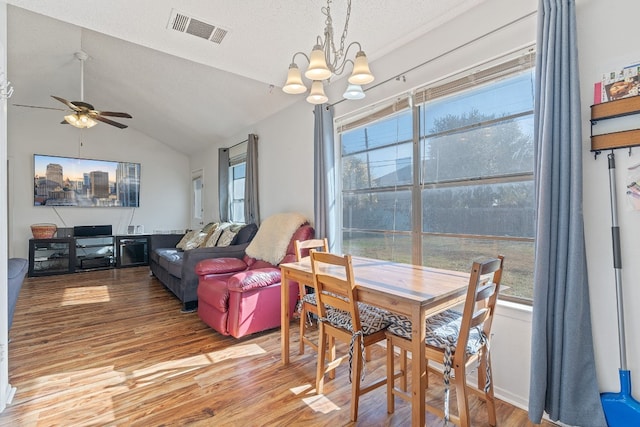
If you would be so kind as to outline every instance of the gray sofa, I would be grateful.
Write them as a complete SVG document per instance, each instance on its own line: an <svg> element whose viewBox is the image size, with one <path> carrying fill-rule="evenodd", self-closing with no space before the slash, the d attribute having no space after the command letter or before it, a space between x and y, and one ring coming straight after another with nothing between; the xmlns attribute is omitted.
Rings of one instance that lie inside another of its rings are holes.
<svg viewBox="0 0 640 427"><path fill-rule="evenodd" d="M197 296L198 276L195 272L195 265L200 261L205 259L226 257L235 258L243 258L246 248L257 232L258 228L256 224L249 224L240 229L229 246L221 247L201 247L183 251L175 247L185 235L181 234L151 234L149 240L149 262L151 273L183 303L183 311L188 312L194 311L197 307Z"/></svg>
<svg viewBox="0 0 640 427"><path fill-rule="evenodd" d="M14 312L20 290L28 270L28 263L27 259L19 258L10 258L8 262L8 328L11 328Z"/></svg>

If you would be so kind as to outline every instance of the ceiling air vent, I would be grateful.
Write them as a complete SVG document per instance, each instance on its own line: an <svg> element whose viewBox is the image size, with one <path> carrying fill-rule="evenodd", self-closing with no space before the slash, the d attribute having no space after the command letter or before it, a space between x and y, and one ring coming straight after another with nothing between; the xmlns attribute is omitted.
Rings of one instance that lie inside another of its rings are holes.
<svg viewBox="0 0 640 427"><path fill-rule="evenodd" d="M184 33L190 34L217 44L221 44L229 30L216 25L205 22L173 9L167 27L169 29Z"/></svg>

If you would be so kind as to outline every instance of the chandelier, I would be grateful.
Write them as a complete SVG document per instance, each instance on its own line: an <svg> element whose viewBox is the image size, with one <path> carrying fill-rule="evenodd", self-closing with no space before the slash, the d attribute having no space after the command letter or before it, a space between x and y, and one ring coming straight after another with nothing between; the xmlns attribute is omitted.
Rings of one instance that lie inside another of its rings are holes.
<svg viewBox="0 0 640 427"><path fill-rule="evenodd" d="M359 42L352 42L345 49L345 43L351 11L351 0L347 0L347 10L344 28L337 47L334 38L334 32L330 6L332 1L327 0L327 6L321 8L321 12L326 16L325 22L324 37L318 36L315 44L309 56L302 52L296 52L289 67L286 83L283 87L284 92L290 94L301 94L307 92L307 87L302 79L301 73L295 61L297 55L303 55L309 64L304 74L311 82L311 90L306 100L313 104L321 104L327 102L328 98L324 92L323 81L327 81L334 75L341 75L345 70L347 64L353 64L352 72L348 80L348 85L342 97L353 100L365 98L365 94L362 89L362 85L370 83L375 79L368 66L367 58ZM353 60L347 58L348 53L352 46L357 46L358 50Z"/></svg>

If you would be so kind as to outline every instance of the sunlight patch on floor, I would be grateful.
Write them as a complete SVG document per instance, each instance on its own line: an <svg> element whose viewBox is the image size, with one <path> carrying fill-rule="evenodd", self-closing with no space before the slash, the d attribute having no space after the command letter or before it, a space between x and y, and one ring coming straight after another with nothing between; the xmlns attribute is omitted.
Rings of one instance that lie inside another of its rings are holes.
<svg viewBox="0 0 640 427"><path fill-rule="evenodd" d="M302 399L305 404L315 411L324 414L331 413L329 412L340 410L340 407L335 404L329 399L323 395L318 395L314 394L314 395Z"/></svg>
<svg viewBox="0 0 640 427"><path fill-rule="evenodd" d="M267 353L265 349L256 344L248 344L244 345L237 345L211 352L184 358L158 363L132 372L131 378L136 381L136 388L161 379L169 378L206 367L227 360L259 355Z"/></svg>
<svg viewBox="0 0 640 427"><path fill-rule="evenodd" d="M304 385L292 388L290 390L293 394L298 395L299 395L308 391L312 389L312 387L310 384L306 384Z"/></svg>
<svg viewBox="0 0 640 427"><path fill-rule="evenodd" d="M113 406L113 398L128 391L126 384L126 374L115 370L113 365L98 368L64 372L42 376L37 379L33 385L26 385L18 388L15 398L16 403L24 404L27 412L32 413L43 425L48 417L58 416L63 411L69 410L64 406L67 400L78 400L78 394L82 395L83 404L76 407L68 414L71 425L73 419L89 419L99 415L101 423L109 423L116 419ZM87 378L91 378L92 382L87 385ZM24 400L30 401L25 404L20 402ZM32 396L39 396L35 400Z"/></svg>
<svg viewBox="0 0 640 427"><path fill-rule="evenodd" d="M111 300L108 288L107 286L81 286L83 287L67 288L64 291L61 306L67 306L108 302Z"/></svg>

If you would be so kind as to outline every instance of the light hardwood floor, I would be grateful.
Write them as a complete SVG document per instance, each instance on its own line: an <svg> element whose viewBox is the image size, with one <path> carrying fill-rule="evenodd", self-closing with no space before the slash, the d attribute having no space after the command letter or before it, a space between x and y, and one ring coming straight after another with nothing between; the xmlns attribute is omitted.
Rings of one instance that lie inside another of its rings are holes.
<svg viewBox="0 0 640 427"><path fill-rule="evenodd" d="M289 367L281 366L279 330L270 331L238 340L220 335L199 320L197 313L181 314L179 301L142 267L27 279L21 290L10 335L9 354L9 382L18 389L12 402L0 416L0 426L327 426L353 425L349 420L350 385L346 366L339 368L337 378L326 383L324 396L314 393L315 355L310 349L303 356L293 355ZM361 398L358 426L409 426L411 408L404 401L396 400L396 411L392 416L386 413L386 390L381 388ZM501 426L531 426L524 411L499 401L498 420ZM372 360L366 364L366 376L384 375L384 347L374 348ZM474 426L488 425L483 402L473 401ZM441 396L440 379L431 373L430 382L434 395ZM444 422L428 414L428 426L443 426ZM292 350L297 348L297 326L292 324Z"/></svg>

